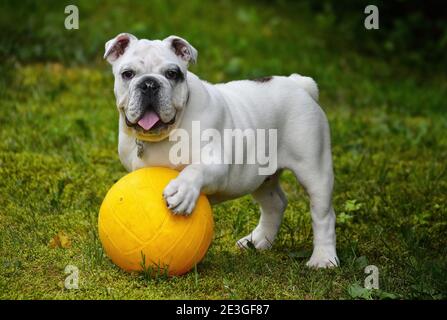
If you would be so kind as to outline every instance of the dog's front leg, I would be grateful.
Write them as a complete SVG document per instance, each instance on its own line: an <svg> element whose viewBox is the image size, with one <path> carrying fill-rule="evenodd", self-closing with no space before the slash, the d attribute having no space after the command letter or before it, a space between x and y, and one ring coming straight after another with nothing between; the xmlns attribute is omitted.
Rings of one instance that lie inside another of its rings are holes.
<svg viewBox="0 0 447 320"><path fill-rule="evenodd" d="M195 207L198 197L202 191L209 194L215 192L220 187L225 184L226 176L227 178L228 165L215 165L191 164L184 168L176 179L174 179L164 188L163 196L166 200L169 209L176 214L183 214L187 215L191 214Z"/></svg>

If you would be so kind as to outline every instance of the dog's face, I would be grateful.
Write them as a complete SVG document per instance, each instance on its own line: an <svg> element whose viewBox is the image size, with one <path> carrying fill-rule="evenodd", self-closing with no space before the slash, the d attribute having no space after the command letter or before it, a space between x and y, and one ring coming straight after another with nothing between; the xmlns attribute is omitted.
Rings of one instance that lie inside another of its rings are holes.
<svg viewBox="0 0 447 320"><path fill-rule="evenodd" d="M189 94L187 80L187 70L189 63L194 63L197 58L197 51L185 40L176 36L171 36L163 40L156 40L152 41L144 39L139 40L131 34L121 34L106 43L104 56L112 65L115 78L114 91L119 111L125 119L126 125L134 132L135 136L142 140L153 141L158 141L166 137L172 129L174 129L180 120L180 116L187 102Z"/></svg>

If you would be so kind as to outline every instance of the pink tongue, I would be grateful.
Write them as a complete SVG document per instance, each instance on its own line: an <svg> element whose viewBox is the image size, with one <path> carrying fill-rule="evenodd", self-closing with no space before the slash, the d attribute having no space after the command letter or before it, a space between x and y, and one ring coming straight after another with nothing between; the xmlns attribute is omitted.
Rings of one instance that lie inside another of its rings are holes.
<svg viewBox="0 0 447 320"><path fill-rule="evenodd" d="M153 111L146 111L144 115L138 122L138 123L144 130L148 130L152 128L160 119L158 115Z"/></svg>

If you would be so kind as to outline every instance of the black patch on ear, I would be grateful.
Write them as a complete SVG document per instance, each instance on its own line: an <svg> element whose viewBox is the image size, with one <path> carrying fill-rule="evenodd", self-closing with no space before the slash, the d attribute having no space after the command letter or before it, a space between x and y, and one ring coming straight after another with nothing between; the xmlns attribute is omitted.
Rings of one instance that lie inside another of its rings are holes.
<svg viewBox="0 0 447 320"><path fill-rule="evenodd" d="M115 47L115 54L118 56L122 56L120 55L124 54L125 50L129 44L130 40L130 39L126 37L121 37L123 38L118 39L116 44Z"/></svg>
<svg viewBox="0 0 447 320"><path fill-rule="evenodd" d="M179 39L174 39L172 42L172 47L174 50L176 55L181 56L184 54L183 49L185 47L183 41Z"/></svg>
<svg viewBox="0 0 447 320"><path fill-rule="evenodd" d="M253 81L262 83L266 82L271 81L273 77L271 76L265 76L267 77L263 77L252 79L250 80Z"/></svg>
<svg viewBox="0 0 447 320"><path fill-rule="evenodd" d="M117 59L122 55L123 55L129 44L131 40L128 34L121 34L114 40L112 40L113 42L111 46L106 52L104 56L104 58L108 59L112 61L116 60Z"/></svg>

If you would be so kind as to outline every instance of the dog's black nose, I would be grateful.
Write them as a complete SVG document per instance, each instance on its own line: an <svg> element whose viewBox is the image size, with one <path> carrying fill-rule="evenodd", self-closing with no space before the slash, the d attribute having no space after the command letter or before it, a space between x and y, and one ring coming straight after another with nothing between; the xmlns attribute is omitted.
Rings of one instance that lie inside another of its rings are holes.
<svg viewBox="0 0 447 320"><path fill-rule="evenodd" d="M146 78L142 80L138 86L141 91L146 94L149 93L156 93L160 88L160 83L154 78Z"/></svg>

